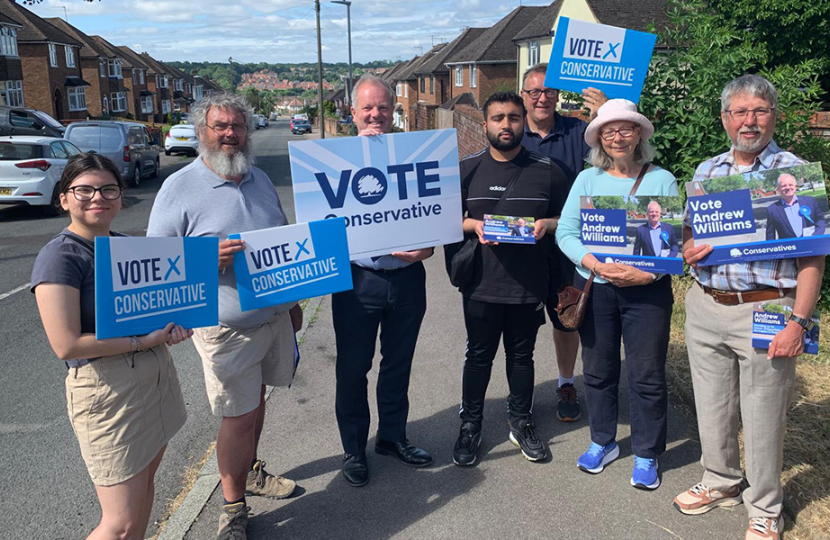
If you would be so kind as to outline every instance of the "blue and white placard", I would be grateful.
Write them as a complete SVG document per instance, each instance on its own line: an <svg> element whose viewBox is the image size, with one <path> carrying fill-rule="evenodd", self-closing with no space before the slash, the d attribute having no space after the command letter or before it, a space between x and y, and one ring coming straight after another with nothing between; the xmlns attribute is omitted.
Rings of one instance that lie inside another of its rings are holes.
<svg viewBox="0 0 830 540"><path fill-rule="evenodd" d="M429 247L460 241L463 235L456 131L452 129L432 131L422 131L365 137L349 137L288 143L297 222L308 222L339 217L345 218L351 260Z"/></svg>
<svg viewBox="0 0 830 540"><path fill-rule="evenodd" d="M589 86L603 91L608 98L623 98L638 103L656 41L656 36L652 34L621 28L582 21L560 16L556 31L545 82L546 87L580 93Z"/></svg>
<svg viewBox="0 0 830 540"><path fill-rule="evenodd" d="M789 317L792 313L792 308L770 302L756 304L752 314L752 347L760 349L768 349L775 335L785 328ZM818 354L819 348L819 327L820 321L819 314L815 313L811 318L814 325L810 331L804 333L804 354Z"/></svg>
<svg viewBox="0 0 830 540"><path fill-rule="evenodd" d="M326 220L279 227L230 235L231 239L241 239L245 241L245 250L234 254L234 267L241 310L246 311L352 289L352 281L345 224L343 217Z"/></svg>
<svg viewBox="0 0 830 540"><path fill-rule="evenodd" d="M95 277L96 337L100 339L147 334L173 321L187 329L218 325L218 237L150 237L96 237L95 242Z"/></svg>

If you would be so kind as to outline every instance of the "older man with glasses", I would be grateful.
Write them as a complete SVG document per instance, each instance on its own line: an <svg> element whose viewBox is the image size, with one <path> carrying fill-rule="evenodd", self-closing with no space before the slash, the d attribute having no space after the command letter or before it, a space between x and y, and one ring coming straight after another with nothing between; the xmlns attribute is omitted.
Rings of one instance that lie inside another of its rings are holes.
<svg viewBox="0 0 830 540"><path fill-rule="evenodd" d="M591 149L583 138L588 124L578 118L561 116L556 110L559 94L557 89L545 87L544 82L548 64L542 63L531 67L523 74L522 95L527 114L522 145L529 150L549 158L563 170L569 191L577 175L583 170ZM574 371L579 343L579 337L576 331L567 329L560 323L555 309L557 302L556 292L558 288L572 281L575 268L568 258L563 255L558 246L552 245L555 262L552 267L550 294L546 303L548 315L553 324L553 338L559 375L557 392L558 396L557 417L562 422L578 421L582 416L574 382ZM592 120L596 115L596 110L608 100L603 92L593 88L587 88L583 93L584 102L591 112Z"/></svg>
<svg viewBox="0 0 830 540"><path fill-rule="evenodd" d="M274 227L288 224L274 185L263 171L254 166L249 137L254 130L253 111L243 97L222 93L202 100L192 113L192 120L199 134L199 158L167 179L156 197L148 227L148 236L220 236L219 253L219 326L195 329L194 343L202 360L208 397L214 415L222 417L217 440L217 458L224 500L219 526L218 539L245 539L249 508L244 495L256 495L279 499L290 496L296 487L293 481L266 473L264 462L257 459L257 449L264 422L266 385L287 387L292 382L295 368L295 332L302 324L302 311L296 303L241 312L232 261L234 254L244 249L244 241L227 239L229 234Z"/></svg>
<svg viewBox="0 0 830 540"><path fill-rule="evenodd" d="M686 515L702 514L720 506L726 507L740 504L742 496L750 519L744 540L778 540L784 527L782 519L783 493L780 477L783 465L783 446L787 412L795 380L795 360L803 351L804 334L812 329L811 317L820 291L825 263L824 256L771 260L698 267L697 263L713 250L707 243L694 244L688 219L684 227L684 256L697 283L687 292L685 334L694 389L704 471L701 482L676 497L673 505ZM695 181L744 173L795 166L805 161L779 147L772 138L776 124L777 92L769 81L757 75L744 75L728 83L722 93L722 123L732 143L731 150L699 164L694 176ZM759 301L788 307L791 314L787 326L774 337L767 351L752 346L752 312ZM746 477L750 485L742 494L740 488L743 478L738 437L738 413L740 409L743 426Z"/></svg>

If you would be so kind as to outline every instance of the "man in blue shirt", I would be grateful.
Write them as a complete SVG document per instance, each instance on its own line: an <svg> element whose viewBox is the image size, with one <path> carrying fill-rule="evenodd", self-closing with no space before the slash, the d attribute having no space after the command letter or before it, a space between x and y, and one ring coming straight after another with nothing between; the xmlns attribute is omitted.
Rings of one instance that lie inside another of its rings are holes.
<svg viewBox="0 0 830 540"><path fill-rule="evenodd" d="M805 195L797 196L797 183L795 178L792 174L784 173L779 176L777 190L782 198L767 207L768 215L766 229L766 240L793 238L824 235L826 225L823 213L818 207L815 198Z"/></svg>
<svg viewBox="0 0 830 540"><path fill-rule="evenodd" d="M524 73L521 93L527 113L522 145L529 150L549 158L565 172L569 190L576 177L583 169L590 150L583 136L588 124L580 119L562 116L555 111L559 96L559 90L545 87L544 82L548 64L543 63L532 66ZM579 343L579 337L576 331L567 329L559 322L555 309L557 302L556 293L560 286L573 282L574 265L561 252L557 246L553 246L554 256L550 293L547 305L548 314L553 324L553 338L559 375L557 394L559 398L556 417L562 421L575 421L581 419L581 410L574 385L574 370ZM595 117L597 109L608 100L602 91L588 87L583 93L583 98L591 113L591 118Z"/></svg>

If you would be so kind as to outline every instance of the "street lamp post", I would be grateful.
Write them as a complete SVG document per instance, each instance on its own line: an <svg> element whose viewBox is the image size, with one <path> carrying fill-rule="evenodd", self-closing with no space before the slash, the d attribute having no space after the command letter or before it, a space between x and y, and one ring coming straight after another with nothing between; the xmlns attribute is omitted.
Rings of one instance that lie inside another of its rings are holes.
<svg viewBox="0 0 830 540"><path fill-rule="evenodd" d="M352 79L352 56L351 37L350 14L350 7L352 2L348 0L332 0L332 3L345 5L347 8L347 18L348 40L348 80L346 96L346 101L349 106L351 106L351 96L353 80Z"/></svg>

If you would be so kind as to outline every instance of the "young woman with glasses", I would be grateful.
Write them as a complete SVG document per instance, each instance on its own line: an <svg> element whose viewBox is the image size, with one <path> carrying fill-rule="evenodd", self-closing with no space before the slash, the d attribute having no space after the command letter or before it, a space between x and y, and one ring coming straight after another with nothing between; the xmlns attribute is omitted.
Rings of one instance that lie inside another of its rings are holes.
<svg viewBox="0 0 830 540"><path fill-rule="evenodd" d="M107 158L96 154L82 153L72 158L63 172L59 186L61 207L68 212L71 223L40 251L34 265L31 282L46 335L54 351L67 365L66 391L68 414L102 509L101 521L88 539L144 539L154 498L154 477L168 442L185 422L186 414L177 374L167 347L189 338L192 332L172 323L147 335L101 340L95 338L94 239L98 236L123 236L109 229L122 206L122 178L115 164Z"/></svg>

